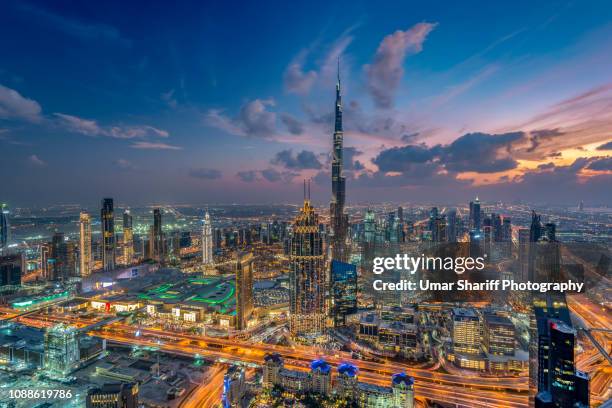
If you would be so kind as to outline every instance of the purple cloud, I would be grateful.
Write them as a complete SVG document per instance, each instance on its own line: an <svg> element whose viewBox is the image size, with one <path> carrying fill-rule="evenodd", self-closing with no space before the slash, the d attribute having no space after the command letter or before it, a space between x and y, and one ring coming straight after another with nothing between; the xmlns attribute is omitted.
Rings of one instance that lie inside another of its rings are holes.
<svg viewBox="0 0 612 408"><path fill-rule="evenodd" d="M365 71L367 78L367 88L373 99L376 106L380 108L389 108L393 106L393 98L404 74L403 64L407 55L419 53L428 34L436 27L436 23L429 23L423 22L415 25L409 29L404 31L399 30L392 34L386 36L380 44L377 50L372 64L365 66Z"/></svg>

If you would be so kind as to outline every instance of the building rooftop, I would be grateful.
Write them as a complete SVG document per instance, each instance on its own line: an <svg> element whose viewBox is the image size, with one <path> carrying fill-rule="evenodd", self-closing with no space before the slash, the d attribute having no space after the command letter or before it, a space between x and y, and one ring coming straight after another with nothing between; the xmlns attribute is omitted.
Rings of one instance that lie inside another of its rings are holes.
<svg viewBox="0 0 612 408"><path fill-rule="evenodd" d="M321 359L317 359L319 360L314 360L311 364L311 370L315 371L319 371L323 374L327 374L330 372L331 368L328 363L325 360Z"/></svg>
<svg viewBox="0 0 612 408"><path fill-rule="evenodd" d="M340 375L344 375L350 377L354 377L356 376L358 372L358 368L355 366L349 363L343 363L338 366L337 370Z"/></svg>
<svg viewBox="0 0 612 408"><path fill-rule="evenodd" d="M453 317L472 318L477 318L476 312L472 309L462 308L453 308Z"/></svg>
<svg viewBox="0 0 612 408"><path fill-rule="evenodd" d="M506 317L497 315L495 314L486 314L485 317L485 322L489 324L501 325L514 327L514 325L510 319Z"/></svg>

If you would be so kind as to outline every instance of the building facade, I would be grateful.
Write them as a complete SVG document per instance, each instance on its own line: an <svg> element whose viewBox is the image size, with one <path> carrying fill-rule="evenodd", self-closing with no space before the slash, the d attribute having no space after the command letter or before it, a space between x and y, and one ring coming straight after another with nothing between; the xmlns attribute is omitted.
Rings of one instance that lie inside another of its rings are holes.
<svg viewBox="0 0 612 408"><path fill-rule="evenodd" d="M325 258L323 250L323 242L319 226L319 218L309 200L305 198L303 206L293 223L293 234L290 245L290 331L295 336L313 336L320 335L324 331L326 318L325 301L325 287L326 283L325 264Z"/></svg>
<svg viewBox="0 0 612 408"><path fill-rule="evenodd" d="M80 276L88 276L91 274L93 266L92 248L91 231L91 218L89 214L81 211L79 219L80 234L79 235L79 272Z"/></svg>
<svg viewBox="0 0 612 408"><path fill-rule="evenodd" d="M116 261L115 255L116 246L116 242L114 226L114 204L112 198L106 198L102 200L101 217L102 241L102 253L103 267L104 271L111 271L115 269Z"/></svg>

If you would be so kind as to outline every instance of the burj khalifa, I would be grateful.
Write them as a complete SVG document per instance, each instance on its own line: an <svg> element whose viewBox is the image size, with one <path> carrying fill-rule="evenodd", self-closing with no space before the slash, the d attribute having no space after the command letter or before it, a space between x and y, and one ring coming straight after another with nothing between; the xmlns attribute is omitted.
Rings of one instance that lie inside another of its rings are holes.
<svg viewBox="0 0 612 408"><path fill-rule="evenodd" d="M333 137L332 174L332 197L330 205L330 239L332 259L346 262L348 259L348 254L346 248L346 244L348 224L348 217L345 213L344 209L345 205L345 178L343 175L343 144L342 107L341 85L339 63L338 64L338 77L336 87L335 123Z"/></svg>

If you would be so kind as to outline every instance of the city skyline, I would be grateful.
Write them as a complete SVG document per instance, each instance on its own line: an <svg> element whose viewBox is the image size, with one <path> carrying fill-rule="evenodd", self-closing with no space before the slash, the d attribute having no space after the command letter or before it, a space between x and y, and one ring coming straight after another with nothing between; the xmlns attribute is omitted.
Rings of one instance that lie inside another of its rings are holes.
<svg viewBox="0 0 612 408"><path fill-rule="evenodd" d="M329 201L335 72L340 57L344 92L344 166L347 179L347 203L369 201L464 202L477 195L485 201L493 200L572 204L581 196L597 206L612 203L610 157L612 77L606 68L609 64L610 7L603 2L581 5L553 1L536 7L523 3L511 6L483 4L476 12L451 5L440 11L412 3L375 6L366 3L329 5L316 4L298 13L281 4L245 5L239 13L217 5L183 4L175 12L154 8L144 10L113 4L101 11L87 5L71 6L10 2L2 5L2 44L8 57L0 66L0 143L4 152L3 171L12 175L6 182L10 207L77 202L92 206L106 195L135 205L153 202L299 203L302 178L313 178L312 201ZM253 7L264 7L270 29L260 30L249 18ZM236 23L224 27L212 22L228 18L230 12ZM28 29L18 37L9 34L19 26ZM324 14L328 19L306 17Z"/></svg>

